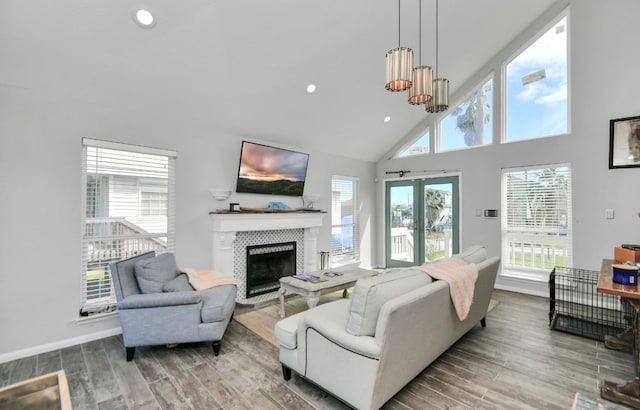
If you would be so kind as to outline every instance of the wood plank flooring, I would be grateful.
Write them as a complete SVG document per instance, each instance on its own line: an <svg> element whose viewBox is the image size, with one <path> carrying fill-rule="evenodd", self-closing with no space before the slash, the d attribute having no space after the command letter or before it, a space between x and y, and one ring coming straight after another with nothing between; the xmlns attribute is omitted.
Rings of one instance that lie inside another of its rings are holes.
<svg viewBox="0 0 640 410"><path fill-rule="evenodd" d="M345 405L295 374L289 382L283 381L276 348L234 321L230 325L222 343L221 355L214 357L209 344L184 344L172 349L162 346L137 348L134 360L126 363L121 337L117 336L0 364L0 387L63 368L67 375L74 409L345 409ZM487 316L487 328L475 327L387 403L384 409L571 409L576 392L594 401L598 400L598 385L603 379L621 383L633 378L632 358L630 354L606 349L602 343L548 329L548 304L547 299L495 290L494 297L500 304ZM626 407L603 401L609 409L622 409Z"/></svg>

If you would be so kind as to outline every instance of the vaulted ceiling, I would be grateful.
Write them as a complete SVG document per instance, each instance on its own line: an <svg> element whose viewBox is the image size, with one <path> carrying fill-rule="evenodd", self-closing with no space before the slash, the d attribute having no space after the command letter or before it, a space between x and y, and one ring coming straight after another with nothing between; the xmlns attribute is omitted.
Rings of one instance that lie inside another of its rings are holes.
<svg viewBox="0 0 640 410"><path fill-rule="evenodd" d="M229 134L312 150L318 150L370 161L378 160L427 115L423 106L409 106L405 93L390 93L384 89L385 52L398 46L398 2L393 0L191 0L187 1L165 0L1 0L0 5L0 85L27 88L81 102L135 113L144 118L189 122L215 139ZM554 0L441 0L440 5L440 73L449 79L453 92L552 4ZM414 48L418 63L418 0L401 1L401 45ZM435 0L423 0L422 64L435 64ZM155 14L158 23L151 30L136 26L131 15L137 8L147 8ZM309 82L318 85L314 95L305 92ZM391 116L391 122L383 123L385 116Z"/></svg>

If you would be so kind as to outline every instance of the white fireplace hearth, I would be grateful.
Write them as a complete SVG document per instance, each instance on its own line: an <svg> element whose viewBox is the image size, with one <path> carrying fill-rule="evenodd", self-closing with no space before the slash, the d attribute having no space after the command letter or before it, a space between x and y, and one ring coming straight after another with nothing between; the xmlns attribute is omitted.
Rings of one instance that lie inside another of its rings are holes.
<svg viewBox="0 0 640 410"><path fill-rule="evenodd" d="M295 212L255 213L241 212L237 213L221 212L213 212L209 214L212 222L212 254L211 265L213 270L224 273L233 274L239 281L236 302L244 304L254 304L274 299L278 297L277 291L248 298L246 296L247 283L246 278L246 246L259 245L282 242L296 242L297 250L296 266L297 274L314 271L319 268L319 252L317 248L317 238L325 213L317 212Z"/></svg>

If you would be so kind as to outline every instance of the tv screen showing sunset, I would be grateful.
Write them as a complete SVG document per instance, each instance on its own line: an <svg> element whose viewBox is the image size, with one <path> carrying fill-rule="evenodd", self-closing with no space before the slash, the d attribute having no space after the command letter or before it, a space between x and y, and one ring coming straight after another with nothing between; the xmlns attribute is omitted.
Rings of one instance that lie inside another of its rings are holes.
<svg viewBox="0 0 640 410"><path fill-rule="evenodd" d="M244 141L242 146L240 164L236 191L242 193L252 193L297 196L301 196L303 192L309 155L307 154L248 142Z"/></svg>

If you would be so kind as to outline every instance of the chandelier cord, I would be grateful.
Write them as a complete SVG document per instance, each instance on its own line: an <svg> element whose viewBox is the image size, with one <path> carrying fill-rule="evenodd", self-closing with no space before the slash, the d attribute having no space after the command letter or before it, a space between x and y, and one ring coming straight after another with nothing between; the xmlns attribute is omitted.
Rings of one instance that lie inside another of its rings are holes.
<svg viewBox="0 0 640 410"><path fill-rule="evenodd" d="M435 63L436 69L436 79L440 78L439 77L438 70L439 50L439 41L438 36L439 30L438 25L439 17L439 13L438 0L436 0L436 65Z"/></svg>
<svg viewBox="0 0 640 410"><path fill-rule="evenodd" d="M400 18L401 11L400 4L400 0L398 0L398 48L400 48L401 40L401 16Z"/></svg>
<svg viewBox="0 0 640 410"><path fill-rule="evenodd" d="M421 10L422 0L419 0L419 67L421 67L422 66L421 61L421 43L422 33L421 26L422 14Z"/></svg>

